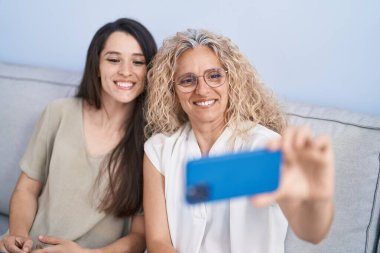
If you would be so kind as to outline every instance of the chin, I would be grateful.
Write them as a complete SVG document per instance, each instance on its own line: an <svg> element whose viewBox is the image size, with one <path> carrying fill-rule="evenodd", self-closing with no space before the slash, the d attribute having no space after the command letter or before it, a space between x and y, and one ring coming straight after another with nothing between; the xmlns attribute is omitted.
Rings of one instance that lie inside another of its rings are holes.
<svg viewBox="0 0 380 253"><path fill-rule="evenodd" d="M193 123L200 124L205 124L212 123L218 120L217 118L208 116L201 117L197 116L199 117L194 117L193 120L189 120L192 121Z"/></svg>

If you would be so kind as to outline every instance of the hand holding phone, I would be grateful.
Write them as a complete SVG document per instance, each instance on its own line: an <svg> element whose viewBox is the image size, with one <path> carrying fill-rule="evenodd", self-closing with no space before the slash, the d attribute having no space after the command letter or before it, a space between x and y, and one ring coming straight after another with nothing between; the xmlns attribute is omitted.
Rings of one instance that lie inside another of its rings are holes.
<svg viewBox="0 0 380 253"><path fill-rule="evenodd" d="M249 196L261 193L275 191L279 185L282 155L281 151L258 150L260 151L254 151L230 154L214 157L209 157L191 161L188 162L186 168L186 201L191 204L202 202L226 199L242 196Z"/></svg>

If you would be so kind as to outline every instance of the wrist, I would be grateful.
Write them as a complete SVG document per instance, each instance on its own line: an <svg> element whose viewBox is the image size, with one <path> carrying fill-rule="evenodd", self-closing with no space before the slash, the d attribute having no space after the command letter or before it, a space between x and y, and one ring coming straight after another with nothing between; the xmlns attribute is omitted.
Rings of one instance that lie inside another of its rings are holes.
<svg viewBox="0 0 380 253"><path fill-rule="evenodd" d="M84 252L85 253L103 253L101 249L90 249L86 248Z"/></svg>
<svg viewBox="0 0 380 253"><path fill-rule="evenodd" d="M14 236L23 237L28 238L29 237L29 233L25 231L19 230L11 230L11 228L9 231L9 235Z"/></svg>

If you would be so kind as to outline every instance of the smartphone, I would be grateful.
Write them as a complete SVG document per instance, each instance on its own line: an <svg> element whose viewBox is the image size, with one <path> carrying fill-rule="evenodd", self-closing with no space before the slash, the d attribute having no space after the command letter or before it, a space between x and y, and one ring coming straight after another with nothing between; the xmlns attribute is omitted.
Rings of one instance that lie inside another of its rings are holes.
<svg viewBox="0 0 380 253"><path fill-rule="evenodd" d="M203 158L196 160L189 161L186 166L185 193L186 201L191 204L227 199L243 196L251 196L260 193L275 191L279 185L282 155L281 151L258 150L254 151L230 154L220 156Z"/></svg>

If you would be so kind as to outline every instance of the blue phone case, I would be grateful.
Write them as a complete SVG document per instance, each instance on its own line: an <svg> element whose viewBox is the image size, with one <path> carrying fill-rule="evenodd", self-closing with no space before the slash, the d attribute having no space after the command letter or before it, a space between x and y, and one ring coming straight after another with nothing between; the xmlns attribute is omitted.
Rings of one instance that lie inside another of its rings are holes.
<svg viewBox="0 0 380 253"><path fill-rule="evenodd" d="M188 203L195 203L225 199L241 196L252 195L260 193L275 191L278 188L280 175L280 168L282 157L282 153L278 151L259 150L255 151L225 155L216 157L209 157L191 161L188 162L186 168L186 199Z"/></svg>

